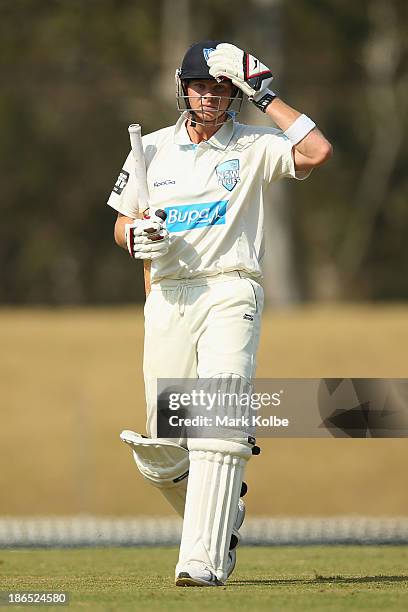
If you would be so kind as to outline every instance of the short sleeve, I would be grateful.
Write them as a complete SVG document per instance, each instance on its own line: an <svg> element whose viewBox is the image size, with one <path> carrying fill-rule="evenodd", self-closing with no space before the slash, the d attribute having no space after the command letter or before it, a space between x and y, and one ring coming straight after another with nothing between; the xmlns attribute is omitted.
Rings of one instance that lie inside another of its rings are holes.
<svg viewBox="0 0 408 612"><path fill-rule="evenodd" d="M264 134L265 157L264 180L269 183L284 178L294 178L298 180L304 180L310 175L311 170L296 171L295 168L293 154L293 145L282 131L278 131L272 134Z"/></svg>
<svg viewBox="0 0 408 612"><path fill-rule="evenodd" d="M107 204L121 214L134 218L138 217L138 209L137 192L132 153L130 152L118 177L114 185Z"/></svg>

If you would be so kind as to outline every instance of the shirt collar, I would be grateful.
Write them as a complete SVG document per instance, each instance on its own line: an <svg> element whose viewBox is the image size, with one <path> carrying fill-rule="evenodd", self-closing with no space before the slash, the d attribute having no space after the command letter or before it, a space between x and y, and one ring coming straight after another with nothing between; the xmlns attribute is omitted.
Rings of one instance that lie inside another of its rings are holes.
<svg viewBox="0 0 408 612"><path fill-rule="evenodd" d="M230 142L234 131L234 120L232 119L222 125L216 133L206 142L213 147L220 149L225 150ZM184 112L175 125L174 134L174 142L178 145L193 145L186 128L185 124L188 117L188 112Z"/></svg>

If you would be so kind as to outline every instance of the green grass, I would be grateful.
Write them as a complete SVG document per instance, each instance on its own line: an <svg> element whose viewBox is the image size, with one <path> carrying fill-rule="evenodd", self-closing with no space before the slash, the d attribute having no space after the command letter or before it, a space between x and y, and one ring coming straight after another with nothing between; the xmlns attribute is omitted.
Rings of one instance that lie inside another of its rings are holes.
<svg viewBox="0 0 408 612"><path fill-rule="evenodd" d="M310 547L242 548L239 552L239 564L227 587L203 589L176 588L173 583L173 570L177 557L176 548L127 548L55 550L12 550L0 551L0 590L63 590L70 592L71 602L69 608L48 607L43 609L95 610L192 611L244 611L273 610L286 612L316 610L333 612L355 610L406 611L408 599L408 547L363 547Z"/></svg>

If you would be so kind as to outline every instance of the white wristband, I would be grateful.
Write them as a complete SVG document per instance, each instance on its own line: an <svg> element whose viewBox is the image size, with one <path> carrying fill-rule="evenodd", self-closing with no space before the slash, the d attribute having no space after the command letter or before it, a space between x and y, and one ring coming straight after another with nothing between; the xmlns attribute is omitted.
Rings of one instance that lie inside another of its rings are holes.
<svg viewBox="0 0 408 612"><path fill-rule="evenodd" d="M301 114L294 122L284 133L293 145L297 144L312 130L317 126L307 115Z"/></svg>

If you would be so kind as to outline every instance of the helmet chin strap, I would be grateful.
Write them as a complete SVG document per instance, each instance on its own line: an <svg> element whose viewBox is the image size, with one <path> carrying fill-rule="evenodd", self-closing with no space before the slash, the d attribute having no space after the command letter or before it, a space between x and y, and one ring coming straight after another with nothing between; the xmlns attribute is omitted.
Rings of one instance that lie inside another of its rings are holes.
<svg viewBox="0 0 408 612"><path fill-rule="evenodd" d="M195 128L197 124L197 123L194 118L195 117L195 113L191 108L188 97L187 85L187 81L181 81L182 88L183 92L186 97L186 106L188 110L191 117L190 119L190 123L191 127Z"/></svg>

